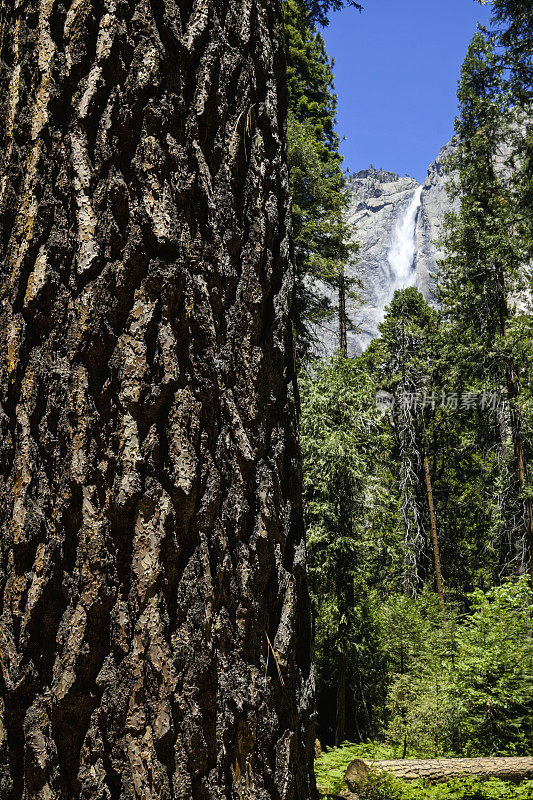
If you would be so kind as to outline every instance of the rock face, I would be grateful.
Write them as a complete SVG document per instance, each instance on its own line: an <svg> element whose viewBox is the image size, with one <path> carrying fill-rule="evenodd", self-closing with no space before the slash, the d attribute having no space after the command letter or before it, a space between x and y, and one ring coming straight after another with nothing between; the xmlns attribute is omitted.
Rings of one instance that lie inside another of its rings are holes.
<svg viewBox="0 0 533 800"><path fill-rule="evenodd" d="M437 261L443 257L443 252L438 243L444 232L443 225L446 212L456 207L450 200L446 187L449 180L444 171L443 160L453 152L454 147L452 143L448 143L441 150L436 160L430 166L422 188L420 211L417 221L416 230L416 255L414 265L416 276L416 285L427 299L431 298L433 283L431 276L438 268Z"/></svg>
<svg viewBox="0 0 533 800"><path fill-rule="evenodd" d="M360 243L359 257L349 265L347 272L350 277L358 276L363 285L364 306L356 311L353 305L349 309L349 314L357 323L361 333L349 335L349 352L362 350L377 333L377 324L382 319L384 306L391 300L394 289L398 288L399 278L394 269L394 257L390 261L395 241L409 210L419 194L419 185L415 179L408 177L399 177L393 173L371 168L354 175L350 182L353 199L348 212L348 220L354 231L354 236ZM404 285L411 283L414 276L410 267L405 275ZM410 240L414 242L415 213Z"/></svg>
<svg viewBox="0 0 533 800"><path fill-rule="evenodd" d="M361 280L363 305L349 299L347 305L348 315L356 324L359 330L348 334L348 351L351 356L362 351L378 333L378 325L383 319L385 306L389 303L396 289L416 284L426 298L430 299L433 283L432 276L437 268L437 260L443 256L436 243L442 234L444 215L451 206L446 190L447 178L444 173L443 160L452 150L453 145L449 144L443 147L434 163L429 167L427 177L422 186L413 178L371 167L352 175L349 182L352 197L347 213L347 221L353 228L353 238L361 244L358 254L348 266L347 276ZM337 347L336 329L333 325L321 336L325 352L330 353Z"/></svg>

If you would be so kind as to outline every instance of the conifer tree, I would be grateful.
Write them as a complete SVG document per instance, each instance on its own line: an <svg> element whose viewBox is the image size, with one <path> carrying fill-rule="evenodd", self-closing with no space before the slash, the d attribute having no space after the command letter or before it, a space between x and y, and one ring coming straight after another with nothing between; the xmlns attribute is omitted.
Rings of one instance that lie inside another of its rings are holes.
<svg viewBox="0 0 533 800"><path fill-rule="evenodd" d="M499 48L499 64L507 70L507 80L513 89L514 98L521 104L531 102L531 90L533 86L533 66L531 60L533 49L533 6L529 0L492 0L492 23L496 26L492 37Z"/></svg>
<svg viewBox="0 0 533 800"><path fill-rule="evenodd" d="M533 92L533 4L528 0L494 0L492 22L495 27L490 34L495 46L497 63L503 74L503 83L508 94L508 99L514 119L514 125L506 137L506 142L511 151L512 176L511 181L516 212L514 216L513 234L520 239L524 252L525 260L533 260L533 216L531 212L533 205L533 118L532 114Z"/></svg>
<svg viewBox="0 0 533 800"><path fill-rule="evenodd" d="M329 21L328 14L332 11L340 10L344 5L354 7L360 11L363 10L363 6L353 0L306 0L305 4L308 9L310 20L323 26L327 26Z"/></svg>
<svg viewBox="0 0 533 800"><path fill-rule="evenodd" d="M437 334L437 315L415 287L395 291L393 299L379 328L382 337L375 345L375 369L382 386L392 393L395 399L392 417L396 436L400 466L400 486L405 537L403 587L405 595L416 595L421 587L426 570L424 564L430 534L436 581L442 613L444 613L444 600L429 454L432 416L426 419L424 398L430 398L426 409L433 412L435 404L433 376Z"/></svg>
<svg viewBox="0 0 533 800"><path fill-rule="evenodd" d="M528 482L527 448L517 396L520 390L516 361L509 333L516 317L521 295L527 284L528 267L521 237L515 234L516 204L513 199L512 179L502 156L502 143L513 119L508 112L503 80L503 67L486 35L479 31L473 38L462 68L459 92L460 115L456 122L457 148L448 165L458 173L451 192L460 198L460 211L448 216L445 243L447 257L442 261L438 282L438 297L443 307L443 314L449 325L449 335L458 355L459 369L467 379L500 392L506 401L509 431L512 438L517 489L521 495L523 533L527 560L533 572L533 509Z"/></svg>
<svg viewBox="0 0 533 800"><path fill-rule="evenodd" d="M180 1L34 1L0 3L0 257L0 795L3 800L92 800L249 798L311 800L316 794L312 769L314 697L297 423L297 393L290 315L293 291L289 189L286 158L286 96L282 14L279 0ZM333 3L313 0L313 12L326 13Z"/></svg>
<svg viewBox="0 0 533 800"><path fill-rule="evenodd" d="M327 55L323 38L313 25L308 9L298 0L285 0L284 11L288 66L289 113L288 126L290 182L291 187L296 269L296 289L294 318L299 356L302 360L314 351L320 325L339 313L339 346L345 350L346 329L351 323L346 318L346 295L353 296L354 282L347 279L344 272L345 263L355 247L343 218L347 197L337 134L335 130L336 97L333 86L332 64Z"/></svg>
<svg viewBox="0 0 533 800"><path fill-rule="evenodd" d="M378 442L377 429L373 414L374 387L372 379L361 368L357 359L347 359L340 353L318 365L315 372L301 375L302 408L301 435L304 469L304 494L307 505L308 541L311 593L314 601L319 681L318 695L320 705L324 704L324 717L331 719L332 737L337 745L343 742L347 731L353 736L357 707L352 695L358 694L362 705L365 701L364 692L349 688L360 685L362 670L370 671L373 657L367 648L372 626L365 600L367 594L365 564L370 543L365 539L368 516L365 499L373 480L373 464L376 458ZM354 712L352 719L347 719L346 710L349 706ZM364 664L363 651L369 663Z"/></svg>

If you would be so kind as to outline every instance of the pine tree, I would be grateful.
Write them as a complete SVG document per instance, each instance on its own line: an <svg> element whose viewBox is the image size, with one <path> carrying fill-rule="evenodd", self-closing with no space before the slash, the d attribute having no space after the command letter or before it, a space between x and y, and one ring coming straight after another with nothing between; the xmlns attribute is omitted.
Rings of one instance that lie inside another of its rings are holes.
<svg viewBox="0 0 533 800"><path fill-rule="evenodd" d="M356 247L351 240L352 235L343 219L347 198L338 137L335 131L336 98L333 88L332 64L328 58L323 39L311 22L307 8L298 0L285 0L284 13L288 62L289 116L288 125L289 163L296 264L296 289L294 319L299 357L303 360L315 351L321 324L339 314L339 346L345 349L346 329L351 326L346 317L346 296L352 296L355 282L347 279L344 272L345 263Z"/></svg>
<svg viewBox="0 0 533 800"><path fill-rule="evenodd" d="M329 164L331 171L340 166L342 159L338 152L339 139L334 127L337 99L334 90L332 63L328 57L323 38L311 22L307 8L300 0L284 0L284 17L287 52L287 78L289 98L289 113L301 123L309 123L315 141L322 147L321 151L322 159Z"/></svg>
<svg viewBox="0 0 533 800"><path fill-rule="evenodd" d="M311 21L326 27L329 21L328 15L333 11L341 9L344 5L353 7L362 12L363 6L353 0L306 0L305 4L309 11L309 16Z"/></svg>
<svg viewBox="0 0 533 800"><path fill-rule="evenodd" d="M244 797L308 800L316 795L312 769L314 700L291 323L292 277L288 175L286 161L283 23L278 0L213 2L55 2L1 3L0 250L0 789L2 800L174 798L197 800Z"/></svg>
<svg viewBox="0 0 533 800"><path fill-rule="evenodd" d="M318 685L318 702L323 711L322 730L326 730L331 719L333 741L339 745L347 734L354 736L354 722L358 720L369 729L370 719L363 723L362 707L371 693L361 689L361 676L371 674L373 658L369 644L373 634L367 599L368 557L366 551L372 547L366 539L369 514L365 501L372 482L378 444L377 427L372 419L374 390L371 378L362 371L356 359L347 359L340 353L325 362L320 362L315 371L301 375L302 408L301 433L304 473L304 494L307 510L310 583L313 600L317 643ZM353 709L353 717L347 720L346 707Z"/></svg>
<svg viewBox="0 0 533 800"><path fill-rule="evenodd" d="M520 409L517 399L519 392L518 374L509 336L526 281L528 266L524 261L524 249L520 237L515 235L514 221L516 210L509 171L499 154L512 120L507 110L507 99L503 93L502 67L487 36L481 32L474 36L462 68L459 92L460 116L456 121L457 149L448 166L458 172L453 190L462 203L459 212L448 216L446 244L447 258L442 261L438 281L438 296L444 310L444 317L449 323L449 334L464 376L506 395L509 428L513 444L515 477L522 504L522 526L527 560L533 575L533 509L528 482L526 446Z"/></svg>
<svg viewBox="0 0 533 800"><path fill-rule="evenodd" d="M400 463L400 481L405 537L403 588L406 595L416 595L420 590L425 572L423 563L426 556L429 530L435 570L436 584L443 614L444 600L439 550L429 457L432 419L425 413L423 402L425 396L434 397L433 373L437 346L438 316L415 287L396 291L379 329L381 337L375 345L374 366L377 379L395 398L392 417L396 434ZM428 409L436 404L431 399Z"/></svg>
<svg viewBox="0 0 533 800"><path fill-rule="evenodd" d="M531 264L533 260L533 187L533 117L531 112L533 100L533 7L529 0L494 0L492 22L495 27L490 34L495 47L497 64L503 75L503 85L507 93L508 113L514 124L506 131L505 142L510 154L507 160L510 177L511 200L513 207L511 232L514 237L520 244L522 264ZM514 321L514 328L520 328L514 336L516 343L528 338L531 316L526 314ZM526 297L533 298L533 271L522 270ZM522 406L530 424L533 424L533 416Z"/></svg>
<svg viewBox="0 0 533 800"><path fill-rule="evenodd" d="M507 71L507 81L512 91L514 100L520 105L525 106L531 102L531 91L533 87L533 68L531 59L533 50L533 8L529 0L492 0L492 22L495 26L493 33L493 40L499 49L499 64Z"/></svg>

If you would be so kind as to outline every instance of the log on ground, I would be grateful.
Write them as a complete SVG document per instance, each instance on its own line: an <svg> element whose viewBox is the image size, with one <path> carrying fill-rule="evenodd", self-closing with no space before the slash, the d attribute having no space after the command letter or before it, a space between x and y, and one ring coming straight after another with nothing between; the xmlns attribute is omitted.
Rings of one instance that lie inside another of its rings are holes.
<svg viewBox="0 0 533 800"><path fill-rule="evenodd" d="M454 778L466 776L474 776L481 779L496 778L513 781L519 781L533 777L533 757L487 757L485 758L451 758L386 760L378 761L355 759L349 765L345 774L345 781L350 789L355 792L371 771L378 772L386 771L397 777L408 781L423 778L436 782L444 781Z"/></svg>

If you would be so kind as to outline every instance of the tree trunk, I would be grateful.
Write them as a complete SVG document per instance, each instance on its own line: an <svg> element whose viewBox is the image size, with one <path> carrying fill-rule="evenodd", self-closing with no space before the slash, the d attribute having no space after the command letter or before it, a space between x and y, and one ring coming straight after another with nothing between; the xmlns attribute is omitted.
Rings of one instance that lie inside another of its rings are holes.
<svg viewBox="0 0 533 800"><path fill-rule="evenodd" d="M313 796L314 703L290 310L293 283L285 141L285 95L282 14L278 0L73 0L17 0L2 5L0 211L2 216L0 306L0 796L6 800L91 798L305 800Z"/></svg>
<svg viewBox="0 0 533 800"><path fill-rule="evenodd" d="M345 739L346 703L346 682L347 662L344 642L341 642L341 648L338 652L337 677L336 714L335 739L335 746L340 746Z"/></svg>
<svg viewBox="0 0 533 800"><path fill-rule="evenodd" d="M504 356L505 362L505 384L507 391L510 409L510 420L515 460L515 469L519 490L524 496L524 490L528 489L528 470L524 447L521 415L515 401L519 391L518 381L511 353L506 352ZM509 305L507 285L504 267L500 262L496 262L496 276L498 288L498 309L500 333L505 342L508 334ZM527 556L530 579L533 585L533 502L530 497L523 496L522 500L524 535L524 542ZM489 174L492 187L497 183L494 159L490 159ZM490 214L490 201L485 204Z"/></svg>
<svg viewBox="0 0 533 800"><path fill-rule="evenodd" d="M401 508L404 525L404 557L402 582L404 596L409 597L417 597L421 582L420 568L425 536L423 521L422 506L424 499L424 493L421 489L422 452L421 439L416 417L416 410L401 401L402 396L416 396L416 385L403 381L397 394L393 418L396 430L401 462L400 469Z"/></svg>
<svg viewBox="0 0 533 800"><path fill-rule="evenodd" d="M515 462L516 475L520 491L523 495L522 501L525 545L530 578L533 586L533 502L529 496L524 495L524 491L528 489L528 467L525 453L520 410L516 406L516 399L519 389L513 359L509 354L506 359L506 385L510 408L510 420Z"/></svg>
<svg viewBox="0 0 533 800"><path fill-rule="evenodd" d="M347 358L347 327L346 304L346 291L344 269L339 278L339 290L338 294L339 314L339 349L343 356Z"/></svg>
<svg viewBox="0 0 533 800"><path fill-rule="evenodd" d="M442 576L435 513L433 498L431 478L427 454L424 454L424 470L426 485L429 513L431 534L433 549L437 588L443 623L445 623L445 611L444 596Z"/></svg>
<svg viewBox="0 0 533 800"><path fill-rule="evenodd" d="M371 771L385 771L405 780L413 780L421 778L437 782L443 781L464 776L473 776L484 779L497 778L504 780L518 781L533 777L533 757L489 757L485 758L417 759L373 761L360 759L356 759L350 763L345 774L346 783L351 791L356 791Z"/></svg>

